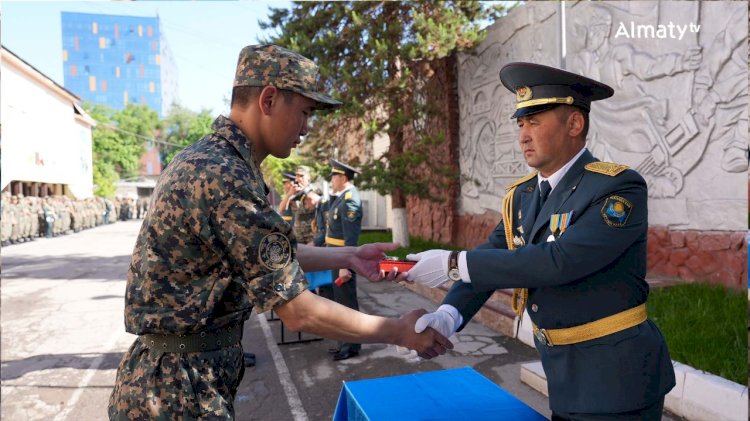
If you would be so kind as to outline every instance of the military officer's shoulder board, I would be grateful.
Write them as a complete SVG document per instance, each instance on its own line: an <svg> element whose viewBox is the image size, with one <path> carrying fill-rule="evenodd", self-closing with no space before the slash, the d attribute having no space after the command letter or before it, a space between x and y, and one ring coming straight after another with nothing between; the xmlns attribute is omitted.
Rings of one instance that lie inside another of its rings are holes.
<svg viewBox="0 0 750 421"><path fill-rule="evenodd" d="M350 200L352 197L352 193L351 191L347 191L345 194L344 199L346 200Z"/></svg>
<svg viewBox="0 0 750 421"><path fill-rule="evenodd" d="M527 175L510 183L506 188L506 190L509 190L515 187L528 181L537 176L537 172L533 172L533 173Z"/></svg>
<svg viewBox="0 0 750 421"><path fill-rule="evenodd" d="M606 162L598 161L596 162L592 162L586 165L585 169L589 171L606 175L611 176L616 176L630 167L629 166L618 164Z"/></svg>

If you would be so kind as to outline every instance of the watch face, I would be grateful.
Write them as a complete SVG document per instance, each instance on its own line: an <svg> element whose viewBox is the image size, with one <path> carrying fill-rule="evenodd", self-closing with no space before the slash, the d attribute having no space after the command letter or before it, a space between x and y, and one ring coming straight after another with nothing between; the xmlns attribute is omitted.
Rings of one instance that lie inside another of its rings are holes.
<svg viewBox="0 0 750 421"><path fill-rule="evenodd" d="M450 271L449 269L448 276L450 280L456 281L460 280L460 273L458 269L451 269Z"/></svg>

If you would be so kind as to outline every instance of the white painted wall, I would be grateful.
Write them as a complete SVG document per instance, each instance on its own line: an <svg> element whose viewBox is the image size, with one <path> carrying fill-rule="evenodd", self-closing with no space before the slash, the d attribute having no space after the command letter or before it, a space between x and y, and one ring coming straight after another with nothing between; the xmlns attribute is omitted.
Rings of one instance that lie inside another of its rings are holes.
<svg viewBox="0 0 750 421"><path fill-rule="evenodd" d="M42 82L47 78L37 72L34 78L28 72L30 68L3 51L3 59L0 63L0 112L2 128L2 167L0 184L4 187L14 180L67 184L75 196L80 198L93 196L92 140L91 127L88 122L77 119L71 99L60 93L61 88Z"/></svg>

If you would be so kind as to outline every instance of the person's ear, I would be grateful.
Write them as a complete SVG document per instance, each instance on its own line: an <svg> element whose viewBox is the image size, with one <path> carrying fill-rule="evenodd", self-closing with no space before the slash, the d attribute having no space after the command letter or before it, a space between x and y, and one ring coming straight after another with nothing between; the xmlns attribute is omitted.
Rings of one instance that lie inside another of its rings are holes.
<svg viewBox="0 0 750 421"><path fill-rule="evenodd" d="M258 104L261 111L262 115L270 115L275 101L276 101L279 92L277 88L273 86L265 86L262 90L258 98Z"/></svg>
<svg viewBox="0 0 750 421"><path fill-rule="evenodd" d="M576 111L571 113L568 118L568 130L569 136L574 138L580 136L583 130L585 122L582 113Z"/></svg>

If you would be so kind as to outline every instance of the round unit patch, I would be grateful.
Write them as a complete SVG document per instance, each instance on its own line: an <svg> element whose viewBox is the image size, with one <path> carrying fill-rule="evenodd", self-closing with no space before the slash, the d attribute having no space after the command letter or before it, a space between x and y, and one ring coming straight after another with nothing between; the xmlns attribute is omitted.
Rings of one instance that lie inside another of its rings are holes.
<svg viewBox="0 0 750 421"><path fill-rule="evenodd" d="M613 227L623 227L625 224L633 208L632 203L623 197L614 195L607 198L602 206L601 213L604 222Z"/></svg>
<svg viewBox="0 0 750 421"><path fill-rule="evenodd" d="M265 236L261 241L259 247L259 259L262 264L269 269L274 270L278 270L284 267L289 263L291 256L291 247L290 242L285 235L278 233L272 233Z"/></svg>

